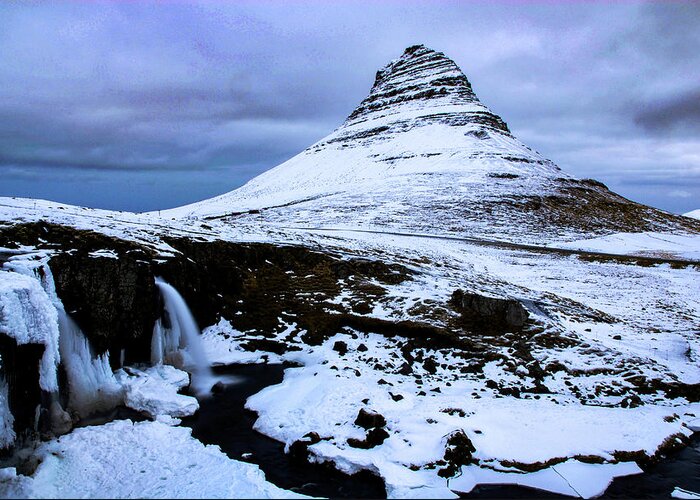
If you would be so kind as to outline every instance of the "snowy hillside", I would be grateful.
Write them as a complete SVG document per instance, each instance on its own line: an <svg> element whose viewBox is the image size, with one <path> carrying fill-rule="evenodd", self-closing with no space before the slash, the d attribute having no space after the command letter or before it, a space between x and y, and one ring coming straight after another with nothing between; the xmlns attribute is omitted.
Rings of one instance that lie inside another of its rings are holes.
<svg viewBox="0 0 700 500"><path fill-rule="evenodd" d="M700 209L696 209L698 210L695 210L685 213L684 216L696 219L700 219Z"/></svg>
<svg viewBox="0 0 700 500"><path fill-rule="evenodd" d="M700 232L700 227L675 216L625 200L595 181L578 180L561 171L557 166L516 139L502 120L479 101L462 71L445 55L422 46L413 46L379 72L370 93L338 129L290 160L258 176L239 189L208 200L163 212L166 216L208 218L251 216L261 220L296 226L374 228L456 234L524 242L538 242L562 238L575 239L614 232L690 228Z"/></svg>

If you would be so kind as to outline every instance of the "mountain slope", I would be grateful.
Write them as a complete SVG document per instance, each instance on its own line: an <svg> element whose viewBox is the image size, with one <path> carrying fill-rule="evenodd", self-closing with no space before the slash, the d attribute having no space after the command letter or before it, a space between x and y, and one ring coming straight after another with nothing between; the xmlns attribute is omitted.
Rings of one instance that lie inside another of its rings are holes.
<svg viewBox="0 0 700 500"><path fill-rule="evenodd" d="M596 181L574 179L514 137L503 120L478 100L466 77L454 62L441 53L419 45L407 48L403 55L378 72L370 93L337 130L293 158L255 178L242 187L218 197L164 212L169 217L229 218L248 213L268 221L303 226L377 227L436 233L450 233L519 241L540 241L555 238L577 239L611 232L680 229L700 231L699 224L624 199Z"/></svg>

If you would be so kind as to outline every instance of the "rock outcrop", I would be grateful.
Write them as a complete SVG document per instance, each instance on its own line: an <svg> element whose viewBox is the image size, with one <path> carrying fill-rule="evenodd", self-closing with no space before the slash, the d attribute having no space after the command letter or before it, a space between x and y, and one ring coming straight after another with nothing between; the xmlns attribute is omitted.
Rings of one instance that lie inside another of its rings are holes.
<svg viewBox="0 0 700 500"><path fill-rule="evenodd" d="M450 302L461 315L462 321L469 326L490 331L518 331L524 327L528 318L529 314L525 308L519 301L512 299L504 299L488 297L474 293L469 293L457 289L452 296Z"/></svg>

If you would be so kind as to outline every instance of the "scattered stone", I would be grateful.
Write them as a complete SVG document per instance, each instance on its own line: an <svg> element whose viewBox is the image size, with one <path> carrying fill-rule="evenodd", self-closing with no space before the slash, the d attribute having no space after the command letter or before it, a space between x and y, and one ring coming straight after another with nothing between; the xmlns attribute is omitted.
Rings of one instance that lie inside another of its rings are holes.
<svg viewBox="0 0 700 500"><path fill-rule="evenodd" d="M363 440L352 438L348 439L348 445L355 448L364 449L370 449L382 444L389 436L388 432L386 430L379 428L373 428L367 432L366 438Z"/></svg>
<svg viewBox="0 0 700 500"><path fill-rule="evenodd" d="M365 429L384 427L386 424L386 419L380 414L375 412L369 411L363 408L359 412L354 423L359 426Z"/></svg>
<svg viewBox="0 0 700 500"><path fill-rule="evenodd" d="M365 352L369 350L368 349L367 346L363 343L362 343L358 345L357 350L357 351L361 352Z"/></svg>
<svg viewBox="0 0 700 500"><path fill-rule="evenodd" d="M423 367L427 372L431 374L435 374L437 370L437 365L435 361L432 357L427 357L423 363Z"/></svg>
<svg viewBox="0 0 700 500"><path fill-rule="evenodd" d="M457 430L448 435L445 449L444 460L447 466L438 471L438 475L444 478L452 477L457 474L462 466L469 465L473 460L473 453L477 450L467 435L461 430Z"/></svg>
<svg viewBox="0 0 700 500"><path fill-rule="evenodd" d="M400 394L394 394L390 392L391 393L389 393L393 401L397 402L404 399L404 396Z"/></svg>
<svg viewBox="0 0 700 500"><path fill-rule="evenodd" d="M343 341L336 341L333 346L333 350L337 352L342 356L344 355L348 352L348 348L347 344Z"/></svg>
<svg viewBox="0 0 700 500"><path fill-rule="evenodd" d="M413 373L413 369L411 367L408 363L404 363L401 367L398 373L402 375L409 375Z"/></svg>

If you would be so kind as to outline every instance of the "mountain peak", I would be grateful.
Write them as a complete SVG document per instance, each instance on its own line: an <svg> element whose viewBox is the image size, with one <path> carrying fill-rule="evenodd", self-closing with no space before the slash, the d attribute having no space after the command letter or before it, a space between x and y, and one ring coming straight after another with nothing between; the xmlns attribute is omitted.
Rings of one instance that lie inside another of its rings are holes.
<svg viewBox="0 0 700 500"><path fill-rule="evenodd" d="M444 54L420 44L407 47L399 58L392 61L376 73L375 81L369 94L351 114L344 125L350 125L406 111L416 112L420 109L425 110L424 114L443 113L449 108L455 111L459 108L461 112L475 113L482 118L487 117L481 123L495 129L508 133L506 124L481 103L472 89L470 82L455 62Z"/></svg>

